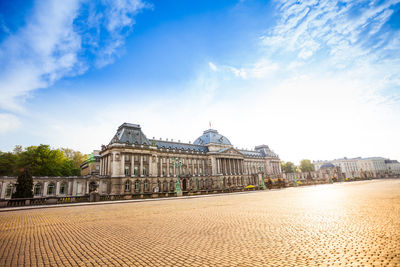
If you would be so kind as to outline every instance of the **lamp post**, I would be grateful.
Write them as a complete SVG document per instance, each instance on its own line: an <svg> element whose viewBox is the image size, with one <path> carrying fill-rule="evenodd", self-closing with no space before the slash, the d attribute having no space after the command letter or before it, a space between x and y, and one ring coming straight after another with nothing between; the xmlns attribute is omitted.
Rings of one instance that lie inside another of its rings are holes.
<svg viewBox="0 0 400 267"><path fill-rule="evenodd" d="M180 158L172 158L174 167L175 167L176 173L176 180L177 178L175 191L177 195L178 196L182 196L182 190L180 185L179 176L179 169L182 165L182 162Z"/></svg>
<svg viewBox="0 0 400 267"><path fill-rule="evenodd" d="M259 165L259 169L261 177L261 186L264 191L266 188L263 177L262 173L263 175L263 167L260 163Z"/></svg>

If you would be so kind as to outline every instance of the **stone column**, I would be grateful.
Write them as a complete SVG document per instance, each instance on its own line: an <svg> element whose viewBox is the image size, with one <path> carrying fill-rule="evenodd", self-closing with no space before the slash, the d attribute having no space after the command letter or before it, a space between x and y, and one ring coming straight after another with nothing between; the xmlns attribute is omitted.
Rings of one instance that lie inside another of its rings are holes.
<svg viewBox="0 0 400 267"><path fill-rule="evenodd" d="M6 187L7 185L4 181L2 184L0 195L0 199L4 199L5 197Z"/></svg>
<svg viewBox="0 0 400 267"><path fill-rule="evenodd" d="M73 181L70 181L68 182L67 195L72 196L73 194Z"/></svg>
<svg viewBox="0 0 400 267"><path fill-rule="evenodd" d="M134 154L132 154L131 157L131 177L134 177L135 176L134 172L135 164Z"/></svg>
<svg viewBox="0 0 400 267"><path fill-rule="evenodd" d="M216 159L215 157L211 157L211 175L215 175L217 174L216 163Z"/></svg>
<svg viewBox="0 0 400 267"><path fill-rule="evenodd" d="M205 176L205 162L204 164L205 160L203 158L202 161L202 175Z"/></svg>
<svg viewBox="0 0 400 267"><path fill-rule="evenodd" d="M47 188L48 182L44 182L43 185L43 196L46 197L47 195Z"/></svg>
<svg viewBox="0 0 400 267"><path fill-rule="evenodd" d="M139 177L143 177L143 155L140 155L140 159L139 172Z"/></svg>
<svg viewBox="0 0 400 267"><path fill-rule="evenodd" d="M231 163L231 159L228 159L229 173L231 176L232 174L232 169L231 166L232 168Z"/></svg>
<svg viewBox="0 0 400 267"><path fill-rule="evenodd" d="M89 194L89 181L87 181L86 184L86 194Z"/></svg>
<svg viewBox="0 0 400 267"><path fill-rule="evenodd" d="M171 177L170 176L169 161L170 161L169 157L166 158L167 164L167 177Z"/></svg>
<svg viewBox="0 0 400 267"><path fill-rule="evenodd" d="M111 172L111 160L112 154L108 154L107 159L107 175L110 175L110 177L112 173Z"/></svg>
<svg viewBox="0 0 400 267"><path fill-rule="evenodd" d="M216 160L217 166L217 174L220 174L220 159L217 158Z"/></svg>
<svg viewBox="0 0 400 267"><path fill-rule="evenodd" d="M149 155L148 160L149 164L148 165L149 170L148 171L148 176L151 177L153 176L152 163L152 155Z"/></svg>
<svg viewBox="0 0 400 267"><path fill-rule="evenodd" d="M158 163L157 165L158 160L158 156L156 155L155 154L154 159L155 161L153 167L153 173L152 173L154 177L159 177L158 168Z"/></svg>
<svg viewBox="0 0 400 267"><path fill-rule="evenodd" d="M194 160L192 157L191 161L192 173L193 177L195 175L194 172Z"/></svg>
<svg viewBox="0 0 400 267"><path fill-rule="evenodd" d="M105 157L101 157L101 162L102 164L100 166L100 174L101 176L104 175L105 169Z"/></svg>
<svg viewBox="0 0 400 267"><path fill-rule="evenodd" d="M163 157L159 157L159 168L160 172L158 173L160 173L160 177L163 177L163 171L162 173L163 169Z"/></svg>
<svg viewBox="0 0 400 267"><path fill-rule="evenodd" d="M175 159L174 160L172 163L172 176L175 177L176 177L176 173L177 171L175 161ZM174 154L174 159L175 157L175 156Z"/></svg>
<svg viewBox="0 0 400 267"><path fill-rule="evenodd" d="M200 173L200 159L197 159L197 166L198 176L202 175Z"/></svg>
<svg viewBox="0 0 400 267"><path fill-rule="evenodd" d="M120 176L123 177L125 176L125 155L121 153L120 158L121 162L120 163L121 172L120 170Z"/></svg>
<svg viewBox="0 0 400 267"><path fill-rule="evenodd" d="M56 194L54 195L59 196L60 187L60 183L58 180L56 183Z"/></svg>

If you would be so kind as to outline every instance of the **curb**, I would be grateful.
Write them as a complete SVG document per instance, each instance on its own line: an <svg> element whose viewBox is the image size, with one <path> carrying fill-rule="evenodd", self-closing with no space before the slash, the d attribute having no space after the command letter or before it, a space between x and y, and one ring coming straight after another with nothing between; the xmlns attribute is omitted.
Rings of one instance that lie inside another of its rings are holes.
<svg viewBox="0 0 400 267"><path fill-rule="evenodd" d="M266 192L268 190L258 190L256 191L236 192L226 193L214 194L200 195L190 196L170 197L142 199L120 200L109 201L91 202L76 203L64 204L44 205L32 206L10 207L6 208L1 208L0 213L2 212L17 211L25 210L44 209L51 208L74 207L81 206L104 205L114 204L127 203L135 203L155 201L173 200L188 199L194 198L213 197L217 197L229 195L243 194L256 193Z"/></svg>

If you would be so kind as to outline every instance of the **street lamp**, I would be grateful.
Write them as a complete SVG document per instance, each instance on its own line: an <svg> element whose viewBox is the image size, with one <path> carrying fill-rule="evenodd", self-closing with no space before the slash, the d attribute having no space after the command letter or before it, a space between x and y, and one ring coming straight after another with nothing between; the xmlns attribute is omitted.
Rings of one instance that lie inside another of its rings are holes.
<svg viewBox="0 0 400 267"><path fill-rule="evenodd" d="M261 163L259 165L259 169L261 176L261 185L263 190L267 189L266 188L264 181L263 174L263 167Z"/></svg>
<svg viewBox="0 0 400 267"><path fill-rule="evenodd" d="M176 186L175 191L177 195L178 196L182 196L182 190L180 185L179 176L179 169L182 165L182 160L179 158L172 158L173 163L172 161L174 167L175 167L177 181L176 182Z"/></svg>
<svg viewBox="0 0 400 267"><path fill-rule="evenodd" d="M298 185L297 179L296 176L296 168L295 166L293 171L294 175L294 187L297 187Z"/></svg>

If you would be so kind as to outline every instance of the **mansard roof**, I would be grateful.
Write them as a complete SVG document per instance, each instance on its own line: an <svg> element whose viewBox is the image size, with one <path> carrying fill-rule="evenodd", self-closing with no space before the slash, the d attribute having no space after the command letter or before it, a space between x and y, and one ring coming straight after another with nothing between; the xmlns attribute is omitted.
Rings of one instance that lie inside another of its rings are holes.
<svg viewBox="0 0 400 267"><path fill-rule="evenodd" d="M181 143L166 141L150 139L150 142L158 148L172 149L188 151L208 152L208 148L205 146L197 145L193 144Z"/></svg>
<svg viewBox="0 0 400 267"><path fill-rule="evenodd" d="M264 157L264 156L260 151L246 150L237 150L246 156L249 157Z"/></svg>
<svg viewBox="0 0 400 267"><path fill-rule="evenodd" d="M137 144L142 145L150 145L149 141L142 131L140 125L136 124L127 123L124 123L118 128L117 132L114 136L110 142L110 144L117 143Z"/></svg>
<svg viewBox="0 0 400 267"><path fill-rule="evenodd" d="M267 145L260 145L255 147L255 150L262 154L263 156L270 157L278 157L278 155L271 150Z"/></svg>

